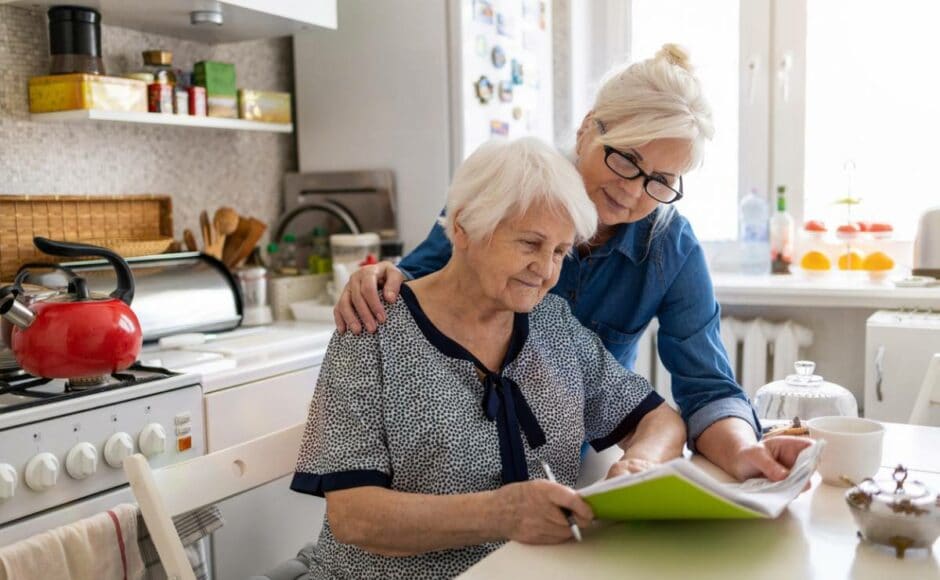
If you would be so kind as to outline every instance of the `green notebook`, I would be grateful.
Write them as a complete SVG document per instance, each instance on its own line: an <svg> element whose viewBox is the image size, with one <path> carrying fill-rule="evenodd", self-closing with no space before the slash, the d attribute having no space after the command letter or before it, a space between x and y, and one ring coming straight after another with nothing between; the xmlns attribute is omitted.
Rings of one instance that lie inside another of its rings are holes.
<svg viewBox="0 0 940 580"><path fill-rule="evenodd" d="M579 493L592 508L596 518L610 520L724 519L776 518L803 489L815 470L823 444L818 442L802 451L785 481L771 482L765 479L754 479L741 483L722 483L685 458L676 459L640 474L626 474L582 488Z"/></svg>

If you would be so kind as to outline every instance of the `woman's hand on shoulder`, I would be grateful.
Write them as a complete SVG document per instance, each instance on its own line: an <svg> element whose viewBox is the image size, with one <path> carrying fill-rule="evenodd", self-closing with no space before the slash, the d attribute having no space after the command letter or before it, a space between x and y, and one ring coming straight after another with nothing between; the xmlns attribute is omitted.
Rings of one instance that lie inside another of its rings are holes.
<svg viewBox="0 0 940 580"><path fill-rule="evenodd" d="M334 318L338 332L343 333L348 330L358 335L364 329L371 333L375 332L380 324L385 322L385 310L378 293L380 288L384 289L385 301L390 302L397 300L401 286L405 279L404 275L392 262L384 261L377 264L362 267L353 273L341 294L338 302L334 309Z"/></svg>
<svg viewBox="0 0 940 580"><path fill-rule="evenodd" d="M500 536L510 540L531 544L554 544L564 542L573 536L562 508L567 508L572 512L579 527L587 527L593 519L593 511L575 491L561 484L539 479L505 485L494 493L498 505Z"/></svg>

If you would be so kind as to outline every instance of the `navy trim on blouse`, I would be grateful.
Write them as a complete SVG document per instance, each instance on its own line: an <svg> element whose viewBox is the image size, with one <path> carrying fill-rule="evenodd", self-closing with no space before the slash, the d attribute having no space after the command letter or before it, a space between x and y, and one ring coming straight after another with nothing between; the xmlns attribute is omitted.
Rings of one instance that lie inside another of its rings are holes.
<svg viewBox="0 0 940 580"><path fill-rule="evenodd" d="M595 450L599 452L619 442L631 432L635 429L644 416L664 402L664 399L657 392L650 392L621 422L611 433L604 437L591 441L590 444Z"/></svg>
<svg viewBox="0 0 940 580"><path fill-rule="evenodd" d="M520 431L524 433L530 448L538 448L546 442L545 434L528 404L519 386L510 378L503 374L505 367L515 360L524 346L529 334L529 321L527 313L515 313L510 341L504 360L498 372L491 371L461 345L440 331L431 321L421 307L413 291L405 283L401 288L400 294L422 333L431 344L448 357L469 361L483 374L484 393L482 403L484 413L488 420L496 422L502 467L502 480L504 484L530 479Z"/></svg>
<svg viewBox="0 0 940 580"><path fill-rule="evenodd" d="M391 479L389 475L377 470L353 470L321 474L316 474L300 472L295 472L290 485L291 490L324 498L326 492L365 486L391 487Z"/></svg>

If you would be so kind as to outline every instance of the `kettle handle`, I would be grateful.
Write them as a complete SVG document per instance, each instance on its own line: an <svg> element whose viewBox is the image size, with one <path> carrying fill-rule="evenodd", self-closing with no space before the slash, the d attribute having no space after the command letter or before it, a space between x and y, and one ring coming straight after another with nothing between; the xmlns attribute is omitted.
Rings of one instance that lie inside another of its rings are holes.
<svg viewBox="0 0 940 580"><path fill-rule="evenodd" d="M68 257L76 257L93 256L103 258L109 262L115 271L117 279L117 288L109 295L113 298L118 299L130 305L133 299L135 288L134 278L127 262L119 255L111 250L101 247L82 243L54 241L46 238L37 236L33 238L34 245L42 252L50 255Z"/></svg>

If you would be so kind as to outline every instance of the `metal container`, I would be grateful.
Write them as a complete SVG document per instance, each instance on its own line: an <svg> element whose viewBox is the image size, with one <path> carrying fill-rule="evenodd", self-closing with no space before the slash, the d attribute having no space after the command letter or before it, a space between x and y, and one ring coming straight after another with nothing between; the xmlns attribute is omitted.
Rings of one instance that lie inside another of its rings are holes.
<svg viewBox="0 0 940 580"><path fill-rule="evenodd" d="M221 262L207 255L191 252L132 258L127 259L136 283L135 294L132 309L140 322L145 343L169 335L190 332L213 332L233 329L240 325L243 310L242 297L236 280ZM85 278L91 291L106 291L113 288L116 282L113 270L105 260L95 260L61 264ZM26 282L53 289L67 287L67 281L60 271L51 270L32 274Z"/></svg>
<svg viewBox="0 0 940 580"><path fill-rule="evenodd" d="M845 500L860 530L858 535L865 540L894 547L898 558L903 558L907 549L930 549L940 534L940 502L937 495L921 482L906 482L908 470L899 464L893 474L893 481L866 479L845 493Z"/></svg>
<svg viewBox="0 0 940 580"><path fill-rule="evenodd" d="M940 207L927 210L920 219L914 246L914 252L913 275L930 276L940 278Z"/></svg>

